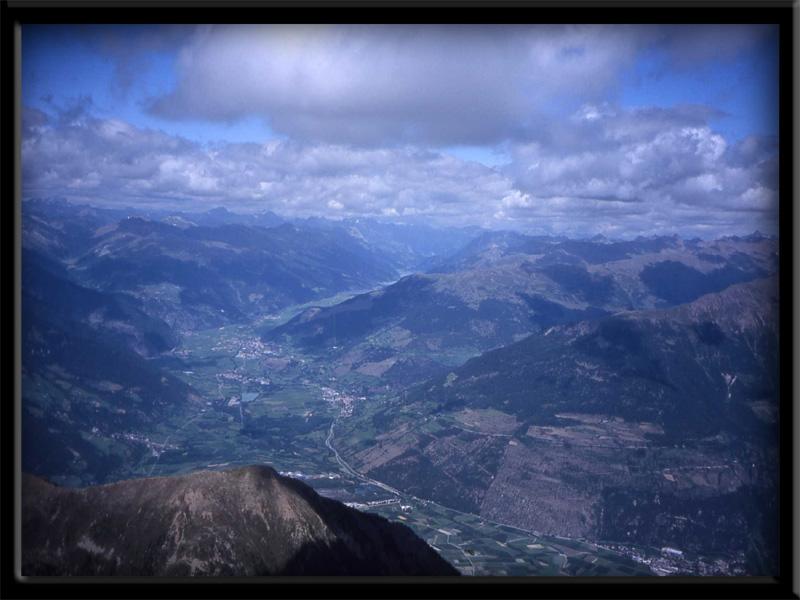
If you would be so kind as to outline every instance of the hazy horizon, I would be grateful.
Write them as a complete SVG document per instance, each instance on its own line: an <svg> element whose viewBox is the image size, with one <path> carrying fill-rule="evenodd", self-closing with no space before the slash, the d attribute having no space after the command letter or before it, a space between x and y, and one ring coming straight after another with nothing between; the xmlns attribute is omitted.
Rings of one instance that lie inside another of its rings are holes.
<svg viewBox="0 0 800 600"><path fill-rule="evenodd" d="M57 202L65 201L74 206L84 206L94 209L105 209L134 212L138 215L150 219L162 220L169 216L206 214L221 209L239 217L255 217L259 215L271 214L285 221L286 224L317 219L324 219L334 223L366 220L385 225L396 225L414 227L428 227L432 229L475 229L481 232L492 232L496 233L509 232L533 237L538 236L579 240L586 240L598 237L613 241L631 241L642 238L669 237L677 236L685 240L699 239L703 241L711 241L727 237L744 237L757 234L778 238L778 234L765 233L756 228L743 233L710 237L698 235L691 237L682 236L676 232L646 235L637 234L631 235L612 236L599 233L582 235L548 234L540 234L535 231L513 228L487 228L476 225L461 226L444 223L430 223L423 217L354 216L329 215L321 216L292 217L280 214L268 209L244 211L233 210L221 205L193 212L149 206L138 208L134 206L102 206L95 204L70 201L63 197L40 198L36 197L23 200L23 204L29 201Z"/></svg>

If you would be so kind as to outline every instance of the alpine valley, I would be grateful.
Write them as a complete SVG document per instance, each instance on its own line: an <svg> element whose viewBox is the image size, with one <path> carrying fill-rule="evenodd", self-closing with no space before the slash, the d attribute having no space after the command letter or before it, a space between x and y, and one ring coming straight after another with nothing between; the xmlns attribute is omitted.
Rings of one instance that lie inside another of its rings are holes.
<svg viewBox="0 0 800 600"><path fill-rule="evenodd" d="M777 239L759 234L710 240L661 237L568 239L519 233L359 219L289 219L270 212L239 214L220 208L200 213L97 208L55 199L22 202L22 368L23 574L82 574L697 575L777 575L779 460L779 259Z"/></svg>

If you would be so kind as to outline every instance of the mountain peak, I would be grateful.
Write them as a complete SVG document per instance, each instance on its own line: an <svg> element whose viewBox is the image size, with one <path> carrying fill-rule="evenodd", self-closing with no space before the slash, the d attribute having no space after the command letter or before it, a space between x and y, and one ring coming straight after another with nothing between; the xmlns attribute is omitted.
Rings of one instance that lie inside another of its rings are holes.
<svg viewBox="0 0 800 600"><path fill-rule="evenodd" d="M591 242L595 243L599 243L608 244L613 242L607 238L603 235L602 234L598 234L596 235L590 239Z"/></svg>
<svg viewBox="0 0 800 600"><path fill-rule="evenodd" d="M225 207L220 206L214 208L207 211L207 214L217 216L223 216L231 214Z"/></svg>
<svg viewBox="0 0 800 600"><path fill-rule="evenodd" d="M185 475L131 480L87 488L67 488L24 474L22 484L22 573L26 575L454 575L458 572L405 526L371 514L363 513L320 495L300 481L279 475L275 470L262 464L214 471L198 471Z"/></svg>

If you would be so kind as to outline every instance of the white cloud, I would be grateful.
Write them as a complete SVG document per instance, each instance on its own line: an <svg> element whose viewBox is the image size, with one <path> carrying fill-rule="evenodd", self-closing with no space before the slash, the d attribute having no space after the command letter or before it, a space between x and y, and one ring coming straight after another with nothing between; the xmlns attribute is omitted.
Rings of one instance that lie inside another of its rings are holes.
<svg viewBox="0 0 800 600"><path fill-rule="evenodd" d="M507 218L548 220L554 228L598 231L607 224L616 222L619 227L631 231L670 233L674 231L721 231L725 228L775 230L778 198L775 145L768 139L747 139L733 147L702 121L713 114L702 107L649 108L625 110L607 106L584 106L570 119L542 129L536 142L512 146L513 163L504 170L514 180L516 189L530 196L530 201L506 200L503 204L503 216Z"/></svg>
<svg viewBox="0 0 800 600"><path fill-rule="evenodd" d="M477 205L496 202L512 190L508 179L487 167L413 147L386 149L361 149L329 144L314 145L283 141L254 144L221 144L212 148L117 121L86 118L79 126L29 128L22 147L24 196L61 196L102 205L122 203L159 205L181 210L207 209L223 204L234 210L271 209L290 216L357 215L448 215L448 218L474 220Z"/></svg>
<svg viewBox="0 0 800 600"><path fill-rule="evenodd" d="M235 211L270 210L289 216L372 216L388 218L421 218L446 224L472 225L574 235L613 231L632 235L653 233L715 235L775 230L777 214L777 161L774 140L752 137L732 146L703 122L703 108L624 110L608 105L589 112L597 117L555 120L538 130L539 140L509 146L512 163L498 170L422 147L362 148L338 144L272 140L263 144L220 144L210 147L120 121L86 118L74 125L52 124L34 111L26 112L22 150L23 196L62 196L99 205L152 204L179 210L205 210L222 204Z"/></svg>

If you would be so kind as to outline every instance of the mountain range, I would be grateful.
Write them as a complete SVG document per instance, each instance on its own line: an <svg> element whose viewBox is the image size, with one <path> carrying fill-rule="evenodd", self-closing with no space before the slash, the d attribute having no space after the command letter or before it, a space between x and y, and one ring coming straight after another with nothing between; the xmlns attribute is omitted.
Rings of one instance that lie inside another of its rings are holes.
<svg viewBox="0 0 800 600"><path fill-rule="evenodd" d="M283 436L298 436L282 450L334 451L352 470L413 496L529 531L641 547L669 547L745 561L751 574L776 574L780 333L778 240L759 234L702 241L663 236L625 240L563 238L469 228L433 228L360 219L287 219L267 212L243 216L220 208L201 213L92 208L61 201L28 200L22 212L22 468L28 474L49 477L75 489L26 478L26 485L43 504L26 531L37 540L30 568L89 572L228 573L235 562L249 573L301 572L330 549L341 549L342 563L329 563L352 574L358 562L385 569L367 560L377 538L347 550L347 529L309 529L306 550L291 545L299 561L254 558L245 547L232 546L224 556L181 556L175 541L164 555L156 538L146 537L146 563L116 562L123 550L108 539L118 514L132 516L141 496L131 498L131 486L144 490L182 524L190 487L198 484L213 506L253 499L253 489L300 490L268 470L251 469L100 486L165 451L163 422L183 424L206 412L200 436L211 430L227 441L194 457L190 448L163 458L192 465L227 464L238 444L270 445ZM81 542L82 517L47 536L42 515L59 507L86 516L92 503L109 507L101 528ZM286 388L300 389L297 414L265 412L251 419L248 408L230 403L253 372L268 411L286 409ZM208 337L213 357L198 357L190 369L174 352L197 334ZM293 539L318 518L302 510L300 521L280 531ZM214 496L216 487L245 486L246 496ZM181 535L224 537L223 530L194 527ZM236 532L256 526L251 514L246 525L214 514ZM175 535L174 526L160 517L146 526ZM336 418L324 397L350 401ZM69 558L50 555L62 540L74 550ZM345 518L353 527L371 530L372 524ZM227 347L229 336L237 336L237 352Z"/></svg>
<svg viewBox="0 0 800 600"><path fill-rule="evenodd" d="M340 365L338 376L358 370L381 374L391 385L404 363L420 363L420 356L436 361L436 368L457 365L478 354L519 340L532 333L561 323L598 318L627 311L660 309L691 301L701 296L777 272L777 241L761 236L746 240L685 241L677 237L659 237L630 241L579 241L527 236L505 232L487 232L474 240L464 249L429 272L410 275L390 285L327 308L309 308L284 325L264 332L265 341L288 343L310 352L334 357Z"/></svg>
<svg viewBox="0 0 800 600"><path fill-rule="evenodd" d="M23 469L41 475L66 477L77 463L84 475L81 484L102 481L125 461L136 463L153 450L142 432L170 415L203 405L202 394L151 361L178 346L183 335L201 329L248 322L291 306L351 290L361 290L398 277L397 269L457 242L468 233L454 230L448 238L432 242L415 227L382 225L366 221L299 227L273 214L239 215L221 208L201 213L175 213L89 207L60 200L30 200L22 205L22 395ZM394 250L386 252L366 242L357 228L380 231ZM142 445L125 443L130 434L142 439ZM108 441L99 448L95 442L102 437ZM417 241L421 245L403 244L403 240Z"/></svg>

